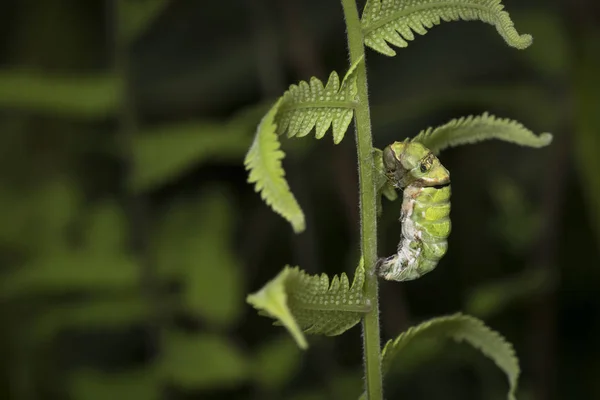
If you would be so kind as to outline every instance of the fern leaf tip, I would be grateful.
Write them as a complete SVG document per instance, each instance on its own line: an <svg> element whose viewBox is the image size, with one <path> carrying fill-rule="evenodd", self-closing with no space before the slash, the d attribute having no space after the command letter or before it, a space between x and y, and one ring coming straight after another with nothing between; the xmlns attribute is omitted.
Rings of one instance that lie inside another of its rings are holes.
<svg viewBox="0 0 600 400"><path fill-rule="evenodd" d="M517 48L515 49L523 50L529 47L533 44L533 39L532 35L528 34L521 34L523 35L519 35L518 40L511 41L507 41L507 43L513 47Z"/></svg>
<svg viewBox="0 0 600 400"><path fill-rule="evenodd" d="M541 133L539 137L540 147L546 146L552 143L553 139L553 135L550 133L544 132L546 133Z"/></svg>
<svg viewBox="0 0 600 400"><path fill-rule="evenodd" d="M259 123L254 139L244 159L245 169L249 171L247 182L254 185L255 192L259 192L261 197L274 211L282 216L289 222L296 233L302 232L305 228L304 214L291 191L285 179L285 172L281 162L285 155L281 148L276 131L277 127L276 116L284 99L280 98L271 108Z"/></svg>
<svg viewBox="0 0 600 400"><path fill-rule="evenodd" d="M266 284L261 289L247 297L247 301L263 315L276 319L276 325L283 325L294 338L300 348L307 349L307 344L303 334L319 334L329 336L339 335L357 324L367 310L368 306L363 292L364 286L364 273L360 264L356 271L353 283L350 287L348 276L344 274L334 276L330 279L326 274L310 275L298 267L285 266L278 275Z"/></svg>

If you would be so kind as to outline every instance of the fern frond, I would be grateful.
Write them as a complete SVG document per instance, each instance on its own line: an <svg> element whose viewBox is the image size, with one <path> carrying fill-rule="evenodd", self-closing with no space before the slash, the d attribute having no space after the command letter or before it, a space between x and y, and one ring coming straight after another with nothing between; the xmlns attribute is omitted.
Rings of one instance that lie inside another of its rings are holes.
<svg viewBox="0 0 600 400"><path fill-rule="evenodd" d="M397 53L387 44L389 43L398 47L408 47L408 41L414 40L413 31L423 35L435 25L439 25L442 21L477 20L494 25L507 44L518 49L524 49L532 43L531 35L521 35L515 30L513 22L499 0L368 0L363 11L361 23L363 31L365 45L385 55L393 56Z"/></svg>
<svg viewBox="0 0 600 400"><path fill-rule="evenodd" d="M361 259L351 286L347 276L343 273L339 276L334 276L331 282L326 274L316 275L310 275L296 267L286 266L274 279L269 282L259 291L247 297L247 302L263 314L277 320L276 324L284 325L296 341L299 347L306 349L308 345L303 333L332 336L341 334L352 327L360 321L364 313L369 311L370 307L363 293L365 277L364 261Z"/></svg>
<svg viewBox="0 0 600 400"><path fill-rule="evenodd" d="M256 183L255 191L260 192L262 198L273 210L281 215L290 222L295 232L302 232L305 228L305 219L302 211L287 183L281 161L285 156L284 152L280 149L280 145L276 131L275 117L282 102L281 98L266 114L259 125L253 142L245 158L244 165L249 172L248 183Z"/></svg>
<svg viewBox="0 0 600 400"><path fill-rule="evenodd" d="M250 171L248 183L256 183L255 189L272 209L290 222L296 234L305 230L305 217L285 179L281 161L285 155L281 149L277 136L287 131L289 137L304 137L315 127L317 140L322 138L331 125L333 128L334 143L338 144L342 139L352 119L357 95L356 73L358 64L363 61L362 57L353 64L340 84L337 73L332 73L326 86L316 78L312 78L309 84L303 81L296 85L292 85L269 111L259 125L254 141L245 158L246 169Z"/></svg>
<svg viewBox="0 0 600 400"><path fill-rule="evenodd" d="M387 341L382 353L382 369L384 373L388 372L394 359L415 340L445 337L452 338L458 342L465 341L495 362L498 367L507 375L509 383L508 400L515 400L515 393L520 373L520 368L512 345L498 333L490 329L481 321L473 317L458 313L444 317L438 317L411 328L401 334L396 339Z"/></svg>
<svg viewBox="0 0 600 400"><path fill-rule="evenodd" d="M434 129L430 128L420 132L412 141L419 142L429 149L435 154L448 147L452 147L464 144L470 144L490 139L497 139L513 143L518 145L538 148L546 146L550 144L552 140L552 134L548 133L543 133L538 136L518 122L513 120L500 118L491 115L486 112L479 116L471 116L454 119L449 122Z"/></svg>
<svg viewBox="0 0 600 400"><path fill-rule="evenodd" d="M346 74L341 84L337 72L332 72L325 87L319 79L312 77L309 83L302 81L297 85L292 85L284 94L282 103L275 120L278 126L277 133L282 134L287 131L287 137L304 137L315 128L317 139L321 139L332 125L334 143L338 144L343 138L352 119L358 90L356 80L357 65L363 60L362 56L358 61L353 64Z"/></svg>

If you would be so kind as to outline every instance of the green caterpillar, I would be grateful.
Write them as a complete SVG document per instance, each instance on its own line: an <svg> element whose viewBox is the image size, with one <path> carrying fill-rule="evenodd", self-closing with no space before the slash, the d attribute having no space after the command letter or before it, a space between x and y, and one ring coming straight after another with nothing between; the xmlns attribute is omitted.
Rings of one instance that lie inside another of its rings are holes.
<svg viewBox="0 0 600 400"><path fill-rule="evenodd" d="M448 171L431 151L418 142L405 141L392 143L383 150L383 162L386 175L395 187L403 190L403 198L400 221L402 228L401 238L396 254L379 260L377 270L379 276L387 280L400 281L413 280L433 270L447 251L447 238L451 229L450 214L450 176Z"/></svg>

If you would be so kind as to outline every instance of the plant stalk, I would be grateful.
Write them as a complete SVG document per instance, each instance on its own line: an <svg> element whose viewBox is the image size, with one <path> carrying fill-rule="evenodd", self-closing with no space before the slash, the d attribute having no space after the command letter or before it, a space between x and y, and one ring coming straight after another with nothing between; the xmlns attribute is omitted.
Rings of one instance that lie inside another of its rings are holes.
<svg viewBox="0 0 600 400"><path fill-rule="evenodd" d="M355 124L359 174L360 208L361 250L366 270L366 295L371 305L371 311L366 314L362 322L363 330L363 343L366 391L369 400L383 400L382 380L378 293L378 279L374 269L377 261L377 227L376 204L376 188L374 178L373 152L366 69L364 59L357 67L358 103L355 109ZM359 16L355 0L341 0L345 18L350 59L351 65L359 59L364 56L364 44Z"/></svg>

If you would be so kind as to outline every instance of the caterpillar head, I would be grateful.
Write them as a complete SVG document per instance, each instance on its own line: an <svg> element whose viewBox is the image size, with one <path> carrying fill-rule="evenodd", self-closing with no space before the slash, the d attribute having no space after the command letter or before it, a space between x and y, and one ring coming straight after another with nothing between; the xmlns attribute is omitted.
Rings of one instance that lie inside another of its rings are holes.
<svg viewBox="0 0 600 400"><path fill-rule="evenodd" d="M384 149L383 154L383 161L388 178L398 187L403 188L410 185L423 186L432 186L445 185L450 183L450 178L448 170L442 165L437 157L428 149L418 142L413 142L406 141L402 142L395 142Z"/></svg>

